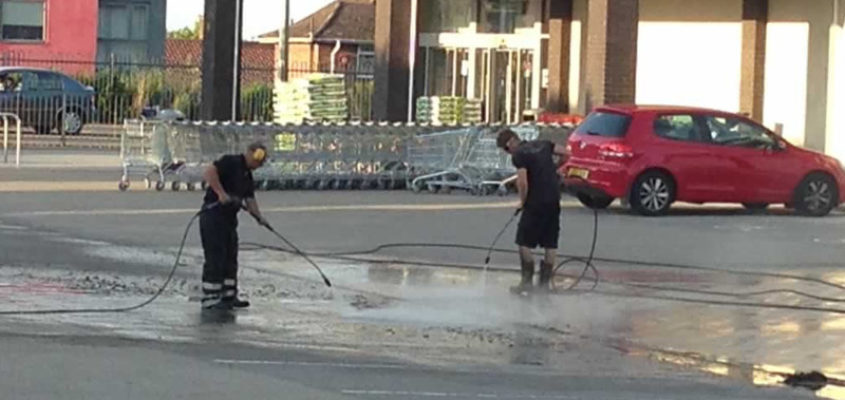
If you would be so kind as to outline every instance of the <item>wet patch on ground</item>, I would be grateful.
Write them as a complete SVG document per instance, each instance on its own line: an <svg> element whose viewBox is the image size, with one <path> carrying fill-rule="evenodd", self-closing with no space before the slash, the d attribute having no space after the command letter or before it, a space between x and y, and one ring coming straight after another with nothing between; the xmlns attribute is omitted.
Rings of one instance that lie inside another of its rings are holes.
<svg viewBox="0 0 845 400"><path fill-rule="evenodd" d="M659 266L617 265L602 271L602 280L595 291L580 289L558 295L517 298L507 294L507 287L517 279L514 273L489 271L317 260L335 282L335 289L325 288L309 266L294 256L260 251L242 253L240 283L243 296L255 304L251 310L217 317L199 313L198 294L200 250L192 247L160 300L147 308L128 314L71 315L21 318L77 326L92 327L115 334L158 340L187 341L228 340L266 346L314 348L344 352L363 352L410 360L417 363L507 365L614 374L619 371L595 371L598 365L616 364L628 374L681 373L694 370L757 384L782 384L784 380L765 379L759 364L791 373L818 369L831 378L843 373L845 366L840 358L845 317L836 314L743 307L724 307L703 302L742 292L762 292L788 288L794 292L772 292L748 297L760 303L838 307L835 301L813 300L794 291L836 298L840 290L817 282L775 276L728 274L716 271L670 270ZM35 266L0 266L0 298L8 309L115 307L137 304L158 291L176 249L142 249L50 235L49 240L78 245L89 255L121 264L129 261L147 268L133 267L132 274L81 272ZM669 291L700 303L675 302L652 297ZM660 363L641 370L642 364L619 355L642 356ZM815 278L839 277L835 270L815 270ZM829 396L835 385L827 385L818 392ZM571 281L561 276L557 286L566 288Z"/></svg>

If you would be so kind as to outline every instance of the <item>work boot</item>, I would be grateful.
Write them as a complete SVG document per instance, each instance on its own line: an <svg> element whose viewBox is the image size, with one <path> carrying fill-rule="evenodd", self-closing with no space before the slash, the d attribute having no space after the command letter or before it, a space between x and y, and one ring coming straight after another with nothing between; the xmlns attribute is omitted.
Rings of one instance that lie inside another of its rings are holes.
<svg viewBox="0 0 845 400"><path fill-rule="evenodd" d="M250 302L245 300L243 300L237 297L233 297L229 298L224 298L222 302L228 304L231 308L240 309L247 308L250 306Z"/></svg>
<svg viewBox="0 0 845 400"><path fill-rule="evenodd" d="M540 263L539 280L537 288L538 290L543 292L547 292L551 290L551 280L553 276L553 264L547 263L545 261L541 261Z"/></svg>
<svg viewBox="0 0 845 400"><path fill-rule="evenodd" d="M533 287L533 280L534 270L533 261L523 261L521 265L521 280L519 284L510 288L511 293L521 295L525 295L529 294Z"/></svg>
<svg viewBox="0 0 845 400"><path fill-rule="evenodd" d="M225 301L221 299L217 301L209 301L207 300L203 301L202 308L203 311L229 311L233 309L233 305L229 302Z"/></svg>

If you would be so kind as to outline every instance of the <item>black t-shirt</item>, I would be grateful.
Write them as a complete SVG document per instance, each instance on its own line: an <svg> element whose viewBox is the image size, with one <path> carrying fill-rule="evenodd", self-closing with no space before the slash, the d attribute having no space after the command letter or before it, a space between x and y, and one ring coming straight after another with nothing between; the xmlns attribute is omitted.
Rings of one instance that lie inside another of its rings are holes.
<svg viewBox="0 0 845 400"><path fill-rule="evenodd" d="M245 199L254 198L254 183L251 170L248 167L244 155L226 155L214 162L222 186L224 190L230 197L234 196L240 199ZM217 202L219 197L209 186L203 199L206 206ZM225 207L225 209L235 215L239 209L239 205L233 205Z"/></svg>
<svg viewBox="0 0 845 400"><path fill-rule="evenodd" d="M528 173L528 194L525 206L530 207L560 203L560 182L555 163L553 159L554 151L554 144L549 141L539 141L526 141L521 143L512 156L513 165L518 169L526 169Z"/></svg>

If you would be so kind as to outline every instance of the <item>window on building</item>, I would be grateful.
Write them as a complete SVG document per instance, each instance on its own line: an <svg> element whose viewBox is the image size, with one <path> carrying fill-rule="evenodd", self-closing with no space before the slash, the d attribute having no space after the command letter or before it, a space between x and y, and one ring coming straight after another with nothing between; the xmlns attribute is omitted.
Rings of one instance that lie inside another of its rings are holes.
<svg viewBox="0 0 845 400"><path fill-rule="evenodd" d="M143 62L148 61L148 43L150 32L150 4L101 3L99 9L99 25L98 29L99 35L98 56L102 62L113 56L120 62Z"/></svg>
<svg viewBox="0 0 845 400"><path fill-rule="evenodd" d="M375 54L373 45L369 44L363 44L358 47L358 51L356 57L356 69L357 73L366 78L372 78L375 68Z"/></svg>
<svg viewBox="0 0 845 400"><path fill-rule="evenodd" d="M523 19L527 12L528 4L528 0L489 0L484 2L483 9L484 18L483 31L486 33L514 33L516 28L521 27L524 23Z"/></svg>
<svg viewBox="0 0 845 400"><path fill-rule="evenodd" d="M99 15L99 25L98 30L100 39L125 40L129 39L130 26L129 19L129 11L126 6L110 5L100 6Z"/></svg>
<svg viewBox="0 0 845 400"><path fill-rule="evenodd" d="M0 0L0 34L4 40L44 41L44 0Z"/></svg>
<svg viewBox="0 0 845 400"><path fill-rule="evenodd" d="M456 32L460 29L469 27L471 23L476 21L477 0L424 0L420 5L420 31L424 33L433 33Z"/></svg>
<svg viewBox="0 0 845 400"><path fill-rule="evenodd" d="M131 39L136 40L146 40L148 37L148 30L149 14L148 7L144 5L137 5L132 7L130 28L131 32Z"/></svg>
<svg viewBox="0 0 845 400"><path fill-rule="evenodd" d="M136 5L106 4L100 6L99 13L99 25L98 30L100 39L115 40L147 40L148 36L150 14L148 5Z"/></svg>

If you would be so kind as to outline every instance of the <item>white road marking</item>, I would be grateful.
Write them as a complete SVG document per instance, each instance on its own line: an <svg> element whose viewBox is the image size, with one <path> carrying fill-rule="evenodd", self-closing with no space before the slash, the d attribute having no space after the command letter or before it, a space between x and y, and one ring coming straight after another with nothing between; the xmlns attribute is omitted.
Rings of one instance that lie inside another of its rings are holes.
<svg viewBox="0 0 845 400"><path fill-rule="evenodd" d="M21 231L29 229L27 228L22 226L10 225L0 224L0 230L8 230Z"/></svg>
<svg viewBox="0 0 845 400"><path fill-rule="evenodd" d="M392 364L337 363L319 362L282 361L264 360L239 360L215 359L214 362L219 364L240 365L251 365L296 366L326 367L335 368L362 369L389 369L400 370L409 369L409 367L404 365Z"/></svg>
<svg viewBox="0 0 845 400"><path fill-rule="evenodd" d="M60 182L52 181L5 181L0 187L0 192L4 192L8 193L13 192L90 192L115 191L117 187L117 180L111 182L93 181L64 181ZM143 184L138 187L143 189Z"/></svg>
<svg viewBox="0 0 845 400"><path fill-rule="evenodd" d="M475 398L498 399L553 399L568 400L581 399L581 397L575 397L567 395L534 395L526 394L522 395L516 394L511 395L507 394L487 393L466 393L444 392L414 391L376 390L360 390L346 389L341 391L342 394L381 397L411 396L420 397L449 398Z"/></svg>

